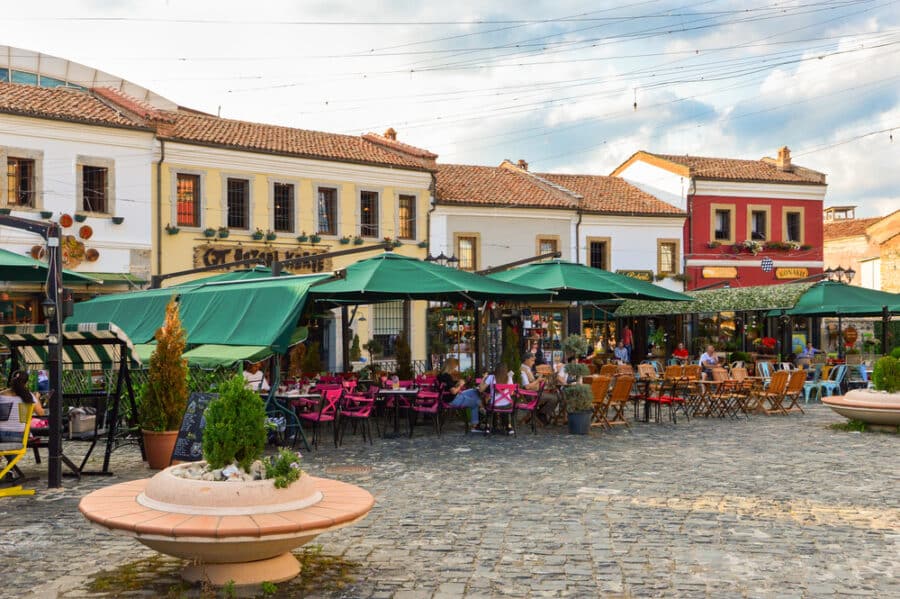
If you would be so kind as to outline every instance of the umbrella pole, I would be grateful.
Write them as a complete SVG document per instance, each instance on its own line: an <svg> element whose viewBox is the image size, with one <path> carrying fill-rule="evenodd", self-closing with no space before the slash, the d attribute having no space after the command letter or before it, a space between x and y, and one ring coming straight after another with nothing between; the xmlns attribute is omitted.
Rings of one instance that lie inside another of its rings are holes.
<svg viewBox="0 0 900 599"><path fill-rule="evenodd" d="M838 358L841 359L844 357L844 343L842 333L842 317L838 314Z"/></svg>
<svg viewBox="0 0 900 599"><path fill-rule="evenodd" d="M881 356L888 355L888 330L890 323L890 314L887 306L886 305L882 307L882 333Z"/></svg>
<svg viewBox="0 0 900 599"><path fill-rule="evenodd" d="M345 305L341 305L341 338L342 360L342 371L346 373L350 371L349 349L349 322L348 307Z"/></svg>
<svg viewBox="0 0 900 599"><path fill-rule="evenodd" d="M472 304L474 312L474 362L473 360L475 376L478 377L481 372L481 315L479 311L478 301L474 301Z"/></svg>

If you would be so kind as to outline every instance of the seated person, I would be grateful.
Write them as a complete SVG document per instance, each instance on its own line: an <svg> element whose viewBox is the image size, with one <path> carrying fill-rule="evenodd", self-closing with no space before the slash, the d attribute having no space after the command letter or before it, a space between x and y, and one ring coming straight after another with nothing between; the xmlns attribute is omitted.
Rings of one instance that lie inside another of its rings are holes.
<svg viewBox="0 0 900 599"><path fill-rule="evenodd" d="M811 362L816 353L825 353L821 350L814 348L812 342L808 342L800 353L796 358L796 366L808 366Z"/></svg>
<svg viewBox="0 0 900 599"><path fill-rule="evenodd" d="M708 345L706 352L701 355L700 362L701 370L708 380L712 378L712 368L720 366L718 358L715 354L715 349L713 345Z"/></svg>
<svg viewBox="0 0 900 599"><path fill-rule="evenodd" d="M677 360L682 364L686 362L689 357L689 353L682 342L679 342L676 349L673 352L673 358Z"/></svg>
<svg viewBox="0 0 900 599"><path fill-rule="evenodd" d="M554 365L554 382L557 387L562 387L569 384L569 378L565 371L565 364L559 360L555 360Z"/></svg>
<svg viewBox="0 0 900 599"><path fill-rule="evenodd" d="M535 363L535 356L530 352L526 352L523 357L523 361L520 368L520 388L528 390L535 391L540 388L540 381L536 379L532 371ZM552 416L557 408L559 399L555 394L552 396L544 396L538 398L539 408L537 415L538 419L545 425L549 423Z"/></svg>
<svg viewBox="0 0 900 599"><path fill-rule="evenodd" d="M255 391L268 391L270 387L267 381L264 373L261 368L262 364L260 361L255 363L249 363L243 373L245 381L245 388Z"/></svg>
<svg viewBox="0 0 900 599"><path fill-rule="evenodd" d="M44 410L37 395L28 390L29 373L24 370L16 370L10 374L8 387L0 391L0 402L14 404L13 410L18 403L34 404L33 414L37 416L44 416ZM9 419L4 421L0 422L0 443L21 443L24 429L24 423L18 423L18 417L15 412L10 414ZM8 460L12 458L7 456Z"/></svg>
<svg viewBox="0 0 900 599"><path fill-rule="evenodd" d="M470 426L472 432L483 432L478 428L479 422L479 412L481 405L481 399L478 389L465 389L465 380L459 376L458 367L458 359L449 357L445 362L444 367L437 377L438 383L443 385L445 391L455 398L448 404L455 408L468 408L470 415Z"/></svg>
<svg viewBox="0 0 900 599"><path fill-rule="evenodd" d="M626 364L629 362L628 350L625 347L623 342L619 341L614 351L615 358L619 363Z"/></svg>

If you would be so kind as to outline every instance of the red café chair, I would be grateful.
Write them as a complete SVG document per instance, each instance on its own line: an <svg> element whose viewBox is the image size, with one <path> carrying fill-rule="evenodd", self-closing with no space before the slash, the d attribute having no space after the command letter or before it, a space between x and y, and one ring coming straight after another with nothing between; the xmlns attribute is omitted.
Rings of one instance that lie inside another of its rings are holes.
<svg viewBox="0 0 900 599"><path fill-rule="evenodd" d="M319 411L303 412L298 415L302 420L312 423L313 431L313 445L317 448L319 429L323 422L331 422L333 428L335 448L338 444L337 430L335 424L339 415L339 403L344 390L338 385L338 389L330 389L324 390L322 397L319 403Z"/></svg>
<svg viewBox="0 0 900 599"><path fill-rule="evenodd" d="M441 427L441 430L447 419L446 413L450 412L455 413L461 416L464 423L464 434L469 434L469 422L467 408L450 405L455 396L452 396L448 390L442 388L442 392L439 398L439 407Z"/></svg>
<svg viewBox="0 0 900 599"><path fill-rule="evenodd" d="M494 384L493 389L488 391L490 395L487 404L487 420L489 424L488 433L491 427L496 428L496 420L498 415L506 414L510 421L511 429L515 435L515 412L517 404L516 391L518 385L512 384Z"/></svg>
<svg viewBox="0 0 900 599"><path fill-rule="evenodd" d="M536 429L537 411L539 406L539 402L545 386L545 381L541 379L538 390L528 390L519 386L514 411L516 413L523 411L531 413L531 427L533 434L536 434Z"/></svg>
<svg viewBox="0 0 900 599"><path fill-rule="evenodd" d="M373 437L371 432L372 412L374 408L374 394L352 394L348 393L344 395L342 402L340 414L340 433L338 445L342 445L344 432L348 422L351 422L354 430L358 427L365 442L367 434L371 446ZM376 420L376 429L380 436L380 431Z"/></svg>
<svg viewBox="0 0 900 599"><path fill-rule="evenodd" d="M444 391L443 385L439 385L441 386L436 390L421 387L418 393L414 399L411 408L411 418L409 434L412 437L414 419L419 414L431 415L435 431L440 437L441 431L440 413L441 411L441 402Z"/></svg>

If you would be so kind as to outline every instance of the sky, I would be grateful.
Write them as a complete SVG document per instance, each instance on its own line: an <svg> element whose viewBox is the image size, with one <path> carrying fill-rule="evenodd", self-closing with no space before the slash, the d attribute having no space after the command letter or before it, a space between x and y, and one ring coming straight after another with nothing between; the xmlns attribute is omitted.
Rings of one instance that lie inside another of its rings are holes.
<svg viewBox="0 0 900 599"><path fill-rule="evenodd" d="M307 0L240 2L229 0L34 0L4 6L1 43L70 59L135 82L183 106L231 118L353 135L395 128L398 140L433 151L443 163L492 165L524 159L532 171L607 175L636 151L749 159L777 155L778 147L789 146L795 164L827 173L826 205L858 205L857 216L878 216L900 208L900 0L686 1L643 0L612 2L556 0L552 2Z"/></svg>

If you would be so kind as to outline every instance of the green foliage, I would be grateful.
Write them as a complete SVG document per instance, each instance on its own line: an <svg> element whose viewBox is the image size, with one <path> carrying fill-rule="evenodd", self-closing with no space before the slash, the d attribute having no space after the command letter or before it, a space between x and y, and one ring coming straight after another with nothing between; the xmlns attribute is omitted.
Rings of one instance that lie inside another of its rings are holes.
<svg viewBox="0 0 900 599"><path fill-rule="evenodd" d="M186 341L186 333L182 327L178 312L178 305L173 298L167 306L165 319L162 327L156 331L155 336L157 343L150 360L147 383L140 398L141 409L140 413L141 427L146 430L154 431L178 430L186 405L188 393L187 384L188 369L186 360L182 357Z"/></svg>
<svg viewBox="0 0 900 599"><path fill-rule="evenodd" d="M288 449L281 449L277 455L268 457L264 461L266 479L274 479L274 486L277 488L285 488L300 478L302 473L301 466L302 455L298 452L294 452Z"/></svg>
<svg viewBox="0 0 900 599"><path fill-rule="evenodd" d="M565 364L564 369L565 373L569 376L574 377L582 377L590 375L590 370L587 365L575 362Z"/></svg>
<svg viewBox="0 0 900 599"><path fill-rule="evenodd" d="M664 347L665 343L665 338L666 334L664 328L658 326L650 336L649 335L648 341L655 347Z"/></svg>
<svg viewBox="0 0 900 599"><path fill-rule="evenodd" d="M508 326L504 333L504 342L501 360L506 366L508 370L515 373L519 371L521 364L521 356L519 352L519 337L513 328Z"/></svg>
<svg viewBox="0 0 900 599"><path fill-rule="evenodd" d="M879 359L875 364L873 372L873 380L875 389L892 393L900 391L900 361L890 356L886 356Z"/></svg>
<svg viewBox="0 0 900 599"><path fill-rule="evenodd" d="M564 352L568 355L584 356L590 348L590 344L580 335L574 334L566 337L563 341L562 345Z"/></svg>
<svg viewBox="0 0 900 599"><path fill-rule="evenodd" d="M581 384L567 386L565 389L565 395L566 409L569 413L591 410L593 402L593 393L590 386Z"/></svg>
<svg viewBox="0 0 900 599"><path fill-rule="evenodd" d="M373 337L363 345L363 349L365 349L369 354L370 362L374 360L375 356L383 352L383 347L380 341Z"/></svg>
<svg viewBox="0 0 900 599"><path fill-rule="evenodd" d="M849 420L845 422L830 424L830 429L850 432L865 432L867 426L865 422L857 420Z"/></svg>
<svg viewBox="0 0 900 599"><path fill-rule="evenodd" d="M899 360L900 360L900 346L893 348L889 356Z"/></svg>
<svg viewBox="0 0 900 599"><path fill-rule="evenodd" d="M206 425L203 436L203 454L212 469L218 469L236 461L243 470L248 471L252 463L262 455L267 437L265 422L266 416L264 404L259 395L251 390L246 389L243 377L235 376L218 387L219 396L210 403L205 412Z"/></svg>
<svg viewBox="0 0 900 599"><path fill-rule="evenodd" d="M729 360L730 362L741 361L745 362L750 362L751 358L749 354L745 352L740 351L736 351L731 353Z"/></svg>
<svg viewBox="0 0 900 599"><path fill-rule="evenodd" d="M349 351L349 356L351 361L359 361L361 357L361 352L359 335L354 334Z"/></svg>
<svg viewBox="0 0 900 599"><path fill-rule="evenodd" d="M235 583L234 580L229 580L222 586L222 590L224 597L229 598L229 599L235 597L236 595Z"/></svg>
<svg viewBox="0 0 900 599"><path fill-rule="evenodd" d="M261 583L261 589L264 596L271 596L276 594L278 590L277 585L269 581L265 581Z"/></svg>
<svg viewBox="0 0 900 599"><path fill-rule="evenodd" d="M322 370L322 366L319 348L320 348L320 342L312 342L307 345L307 350L302 360L301 367L303 373L317 373Z"/></svg>
<svg viewBox="0 0 900 599"><path fill-rule="evenodd" d="M396 373L400 380L412 380L415 375L412 365L411 350L410 346L406 338L405 333L401 333L396 342L395 347L395 352L397 364L397 369Z"/></svg>

